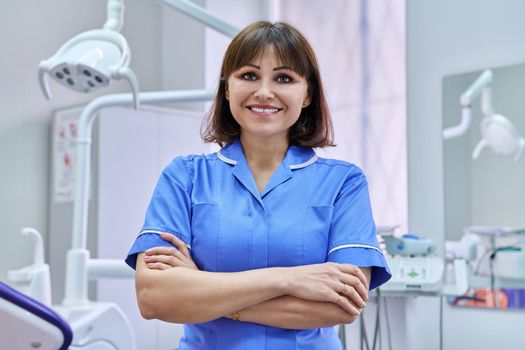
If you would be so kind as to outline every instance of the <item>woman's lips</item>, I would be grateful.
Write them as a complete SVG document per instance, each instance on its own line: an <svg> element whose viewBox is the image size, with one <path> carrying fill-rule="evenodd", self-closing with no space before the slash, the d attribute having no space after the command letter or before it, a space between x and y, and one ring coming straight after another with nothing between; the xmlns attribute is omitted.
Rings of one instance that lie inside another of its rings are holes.
<svg viewBox="0 0 525 350"><path fill-rule="evenodd" d="M276 106L266 105L250 105L246 107L248 108L248 109L256 114L261 115L272 115L279 112L283 108L274 107Z"/></svg>

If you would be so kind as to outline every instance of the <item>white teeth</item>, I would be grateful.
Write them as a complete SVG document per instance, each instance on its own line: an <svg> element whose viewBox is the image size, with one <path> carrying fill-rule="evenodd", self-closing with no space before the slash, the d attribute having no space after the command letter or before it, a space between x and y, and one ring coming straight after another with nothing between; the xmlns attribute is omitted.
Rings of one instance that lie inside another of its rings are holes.
<svg viewBox="0 0 525 350"><path fill-rule="evenodd" d="M275 113L279 111L279 109L273 108L266 108L250 107L251 110L258 113Z"/></svg>

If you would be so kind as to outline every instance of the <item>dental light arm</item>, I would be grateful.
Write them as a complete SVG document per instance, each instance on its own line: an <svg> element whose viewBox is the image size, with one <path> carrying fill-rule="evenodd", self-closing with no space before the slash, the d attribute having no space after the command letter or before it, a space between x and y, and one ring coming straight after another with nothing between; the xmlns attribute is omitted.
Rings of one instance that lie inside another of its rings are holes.
<svg viewBox="0 0 525 350"><path fill-rule="evenodd" d="M446 140L459 137L465 134L470 126L471 120L471 111L470 107L463 107L461 111L461 119L460 124L454 127L451 127L443 130L443 138Z"/></svg>
<svg viewBox="0 0 525 350"><path fill-rule="evenodd" d="M463 107L470 107L474 99L481 93L482 89L488 86L493 80L493 74L491 70L485 70L460 97L460 102Z"/></svg>
<svg viewBox="0 0 525 350"><path fill-rule="evenodd" d="M123 0L108 0L107 7L107 20L103 27L105 29L109 29L118 32L122 29L123 24L124 6Z"/></svg>
<svg viewBox="0 0 525 350"><path fill-rule="evenodd" d="M492 113L492 109L490 99L490 91L488 85L493 81L493 75L491 70L485 70L460 97L460 103L462 107L462 117L459 125L452 127L443 130L443 137L445 140L458 137L464 135L470 126L471 118L471 105L474 99L478 97L482 92L482 109L484 114Z"/></svg>
<svg viewBox="0 0 525 350"><path fill-rule="evenodd" d="M128 106L132 104L134 99L128 94L117 94L98 97L89 103L83 110L78 123L77 150L77 168L76 166L72 246L67 254L64 305L76 306L83 306L88 304L87 293L88 280L101 277L124 278L133 276L133 272L121 258L117 261L106 259L91 259L89 252L86 248L87 244L87 226L89 197L92 131L94 121L99 115L98 111L105 108L117 106ZM210 101L214 95L214 90L188 90L182 91L140 92L140 99L143 103L156 105L180 102L187 102Z"/></svg>
<svg viewBox="0 0 525 350"><path fill-rule="evenodd" d="M220 19L210 13L203 8L187 0L161 0L164 4L176 9L201 23L222 33L232 38L238 34L240 30L239 29Z"/></svg>

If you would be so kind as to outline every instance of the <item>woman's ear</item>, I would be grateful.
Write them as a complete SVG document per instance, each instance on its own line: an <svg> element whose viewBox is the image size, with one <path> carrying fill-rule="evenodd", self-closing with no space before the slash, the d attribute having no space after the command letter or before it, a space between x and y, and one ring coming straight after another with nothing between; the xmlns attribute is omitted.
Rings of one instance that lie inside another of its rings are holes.
<svg viewBox="0 0 525 350"><path fill-rule="evenodd" d="M303 103L302 108L305 108L309 106L311 102L310 96L308 95L305 99Z"/></svg>
<svg viewBox="0 0 525 350"><path fill-rule="evenodd" d="M222 85L224 86L224 96L227 101L229 101L230 96L229 91L228 82L225 78L221 76L220 81L220 85ZM219 90L223 87L221 86L219 88Z"/></svg>
<svg viewBox="0 0 525 350"><path fill-rule="evenodd" d="M308 84L309 85L307 91L307 95L304 100L303 103L302 108L305 108L309 106L311 102L312 90L311 86L312 85Z"/></svg>

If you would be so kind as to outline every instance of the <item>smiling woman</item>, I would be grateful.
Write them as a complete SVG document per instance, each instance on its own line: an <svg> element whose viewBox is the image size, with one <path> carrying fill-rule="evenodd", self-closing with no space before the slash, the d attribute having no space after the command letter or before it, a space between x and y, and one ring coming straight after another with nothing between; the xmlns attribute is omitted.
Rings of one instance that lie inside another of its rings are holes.
<svg viewBox="0 0 525 350"><path fill-rule="evenodd" d="M231 142L240 136L240 125L236 120L231 109L232 105L227 99L230 90L237 79L261 83L261 62L264 56L273 74L264 77L273 81L277 85L293 85L285 91L292 91L296 85L302 85L306 82L307 96L297 104L291 106L299 108L298 121L290 127L288 134L290 144L299 146L312 147L320 147L333 146L333 129L329 112L325 99L323 88L316 57L311 47L302 34L290 25L283 23L256 22L245 28L231 43L225 55L221 69L219 84L216 97L202 138L208 142L215 142L223 145ZM271 89L267 86L262 86L262 93L270 94L278 92ZM251 89L258 86L254 84Z"/></svg>
<svg viewBox="0 0 525 350"><path fill-rule="evenodd" d="M288 129L298 121L302 109L309 105L308 83L306 79L288 67L284 66L278 59L272 47L268 47L261 55L245 66L231 73L227 80L225 95L230 105L230 110L235 120L239 124L241 131L241 140L245 138L262 138L266 140L283 141L288 142Z"/></svg>
<svg viewBox="0 0 525 350"><path fill-rule="evenodd" d="M136 271L136 288L139 307L144 317L185 324L179 349L329 349L343 349L332 325L353 322L365 307L369 291L387 281L391 276L376 238L365 175L355 165L337 160L319 158L311 147L332 146L332 126L325 100L315 55L300 31L284 23L256 22L245 29L232 41L225 55L219 86L203 137L206 141L219 143L223 148L215 154L178 157L163 170L147 211L145 223L126 260Z"/></svg>

